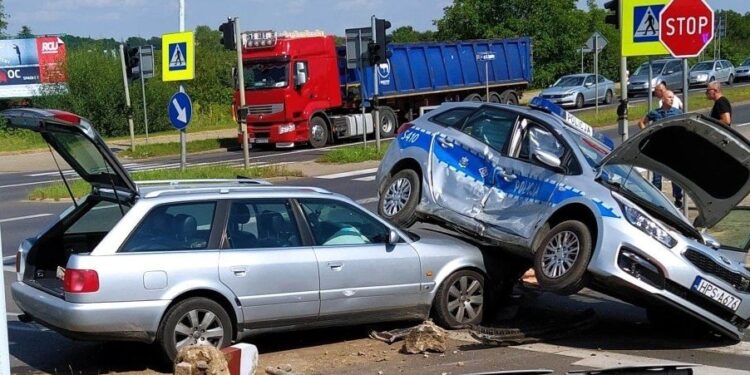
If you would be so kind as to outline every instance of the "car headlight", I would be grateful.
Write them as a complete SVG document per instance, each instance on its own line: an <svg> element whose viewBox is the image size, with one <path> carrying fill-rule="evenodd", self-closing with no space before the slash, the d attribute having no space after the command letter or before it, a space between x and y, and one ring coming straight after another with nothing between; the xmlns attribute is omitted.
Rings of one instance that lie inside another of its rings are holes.
<svg viewBox="0 0 750 375"><path fill-rule="evenodd" d="M279 127L279 134L282 134L291 132L295 131L296 127L294 123L289 123L291 124L284 124L280 126Z"/></svg>
<svg viewBox="0 0 750 375"><path fill-rule="evenodd" d="M624 203L620 202L624 215L628 222L634 226L658 241L668 248L673 248L678 242L671 236L670 236L666 230L639 210Z"/></svg>
<svg viewBox="0 0 750 375"><path fill-rule="evenodd" d="M708 75L706 74L698 74L697 77L697 79L703 81L708 79Z"/></svg>

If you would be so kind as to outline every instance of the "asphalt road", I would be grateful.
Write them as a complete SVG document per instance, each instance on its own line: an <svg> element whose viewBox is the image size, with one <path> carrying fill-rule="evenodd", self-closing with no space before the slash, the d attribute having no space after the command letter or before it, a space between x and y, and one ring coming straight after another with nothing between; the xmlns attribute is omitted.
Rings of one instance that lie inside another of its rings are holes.
<svg viewBox="0 0 750 375"><path fill-rule="evenodd" d="M485 371L501 368L548 368L562 370L581 368L599 368L625 364L671 361L698 363L707 366L697 373L739 374L750 368L750 341L732 344L710 335L696 335L685 332L666 332L647 323L642 309L596 293L588 292L570 297L562 297L546 294L529 299L529 308L536 311L550 308L555 315L590 308L597 312L598 324L585 334L546 344L507 348L492 348L469 346L463 348L465 366L460 372ZM10 298L7 286L16 277L11 271L13 265L5 265L4 272L8 313L12 373L39 371L48 373L71 372L93 373L134 371L160 368L153 347L128 343L93 343L72 341L40 326L20 323L16 318L18 311ZM2 231L3 256L12 257L19 242L37 232L67 207L70 203L29 202L23 200L30 189L45 181L56 180L53 174L0 174L0 227ZM364 326L345 330L332 330L266 335L252 339L263 353L274 352L365 338L368 331ZM350 196L371 210L375 210L374 170L367 170L348 174L290 181L291 185L315 185ZM323 150L301 150L297 151L253 151L253 162L271 164L315 159ZM191 157L191 162L209 163L217 161L241 163L241 151L215 155L209 154ZM735 107L735 124L747 137L750 133L750 105ZM407 373L440 373L440 359L432 359L437 362L414 363L412 367L407 367ZM354 367L342 373L367 373L373 369ZM382 366L389 373L397 372L397 364L389 363ZM615 129L604 131L615 140L619 140ZM169 164L174 160L167 159L156 163ZM634 127L630 134L638 133Z"/></svg>

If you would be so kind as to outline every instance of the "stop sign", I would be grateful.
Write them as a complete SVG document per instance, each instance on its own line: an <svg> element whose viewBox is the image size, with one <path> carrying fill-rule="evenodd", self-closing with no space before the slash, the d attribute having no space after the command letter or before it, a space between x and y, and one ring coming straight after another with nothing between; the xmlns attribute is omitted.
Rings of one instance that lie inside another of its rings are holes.
<svg viewBox="0 0 750 375"><path fill-rule="evenodd" d="M704 0L671 0L659 14L659 39L674 57L693 57L699 55L713 38L714 24L713 10L708 6Z"/></svg>

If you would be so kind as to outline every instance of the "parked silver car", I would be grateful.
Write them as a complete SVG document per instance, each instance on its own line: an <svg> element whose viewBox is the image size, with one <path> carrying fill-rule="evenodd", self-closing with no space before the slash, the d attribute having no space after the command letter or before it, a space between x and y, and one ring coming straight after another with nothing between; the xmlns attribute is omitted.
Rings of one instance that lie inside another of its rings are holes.
<svg viewBox="0 0 750 375"><path fill-rule="evenodd" d="M736 69L736 75L735 80L739 81L740 80L750 79L750 58L748 58L739 65Z"/></svg>
<svg viewBox="0 0 750 375"><path fill-rule="evenodd" d="M575 74L563 76L548 88L542 90L540 96L549 100L554 103L564 106L574 106L581 109L585 104L594 104L597 97L600 103L610 104L613 100L614 94L614 82L600 75L596 76L592 74ZM598 76L598 86L598 95L597 94L596 81Z"/></svg>
<svg viewBox="0 0 750 375"><path fill-rule="evenodd" d="M22 242L18 251L18 281L13 283L10 291L26 322L33 319L73 338L158 342L171 360L181 346L201 342L225 347L248 329L342 325L405 319L423 319L430 315L448 329L479 323L483 315L486 267L479 249L440 232L423 230L411 232L399 229L345 197L318 188L273 186L257 181L164 182L137 186L85 118L59 111L20 109L2 112L12 126L39 132L45 139L92 187L90 195L60 215L59 220L35 237Z"/></svg>
<svg viewBox="0 0 750 375"><path fill-rule="evenodd" d="M750 191L750 143L736 131L695 113L658 121L613 150L612 144L578 119L546 100L534 98L529 108L496 104L447 103L404 126L387 151L377 173L379 197L378 211L381 216L407 227L418 220L432 222L463 232L505 250L532 259L537 279L545 289L565 294L574 293L587 285L658 312L667 305L700 319L731 338L739 340L750 323L750 271L744 267L745 251L720 247L695 228L717 225ZM645 168L661 174L685 189L700 211L693 225L670 201L634 168ZM737 224L747 232L747 222Z"/></svg>
<svg viewBox="0 0 750 375"><path fill-rule="evenodd" d="M730 85L734 82L736 75L735 69L732 63L726 60L712 60L696 63L691 69L689 75L689 85L694 86L701 85L705 85L710 82L715 81L726 83Z"/></svg>
<svg viewBox="0 0 750 375"><path fill-rule="evenodd" d="M678 59L664 59L660 60L653 60L651 64L651 91L660 83L665 83L668 88L675 90L682 87L683 83L683 67L682 60ZM649 79L649 63L647 62L638 67L632 76L629 77L628 86L628 96L631 97L640 94L647 94L649 86L648 77Z"/></svg>

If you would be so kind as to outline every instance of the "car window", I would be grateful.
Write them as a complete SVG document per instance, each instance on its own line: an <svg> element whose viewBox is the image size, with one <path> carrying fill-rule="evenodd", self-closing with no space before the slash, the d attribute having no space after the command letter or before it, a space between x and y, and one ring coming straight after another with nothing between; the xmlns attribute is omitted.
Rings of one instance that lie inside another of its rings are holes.
<svg viewBox="0 0 750 375"><path fill-rule="evenodd" d="M232 249L246 249L292 247L301 246L301 242L298 227L289 201L285 199L272 200L265 199L261 200L246 200L232 202L226 232L228 247Z"/></svg>
<svg viewBox="0 0 750 375"><path fill-rule="evenodd" d="M313 199L303 199L299 201L310 227L316 246L362 245L367 244L386 244L390 229L370 215L349 204L335 200Z"/></svg>
<svg viewBox="0 0 750 375"><path fill-rule="evenodd" d="M521 145L521 149L519 153L519 159L536 162L533 156L535 151L539 150L548 152L562 159L565 152L565 148L551 132L536 124L530 124L525 133Z"/></svg>
<svg viewBox="0 0 750 375"><path fill-rule="evenodd" d="M599 75L598 77L597 75L598 81L598 83L604 83L606 80L603 76Z"/></svg>
<svg viewBox="0 0 750 375"><path fill-rule="evenodd" d="M483 107L471 116L464 125L461 131L486 144L498 151L502 152L517 119L517 115L504 110L488 107Z"/></svg>
<svg viewBox="0 0 750 375"><path fill-rule="evenodd" d="M454 108L443 112L429 118L430 121L444 126L456 128L460 128L463 121L467 115L476 110L476 108L466 107L460 108Z"/></svg>
<svg viewBox="0 0 750 375"><path fill-rule="evenodd" d="M65 234L103 233L110 231L123 217L123 212L128 213L129 207L123 204L121 212L119 204L103 201L98 203L82 216L65 231Z"/></svg>
<svg viewBox="0 0 750 375"><path fill-rule="evenodd" d="M193 203L169 204L158 206L152 209L141 222L120 251L124 252L139 252L202 249L207 248L213 222L215 207L215 202L197 202Z"/></svg>
<svg viewBox="0 0 750 375"><path fill-rule="evenodd" d="M594 80L593 76L587 76L585 80L584 85L589 84L593 84L594 82Z"/></svg>

